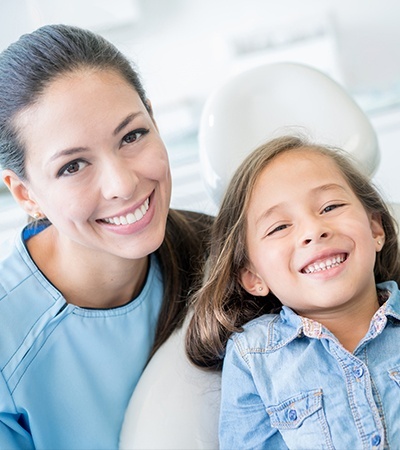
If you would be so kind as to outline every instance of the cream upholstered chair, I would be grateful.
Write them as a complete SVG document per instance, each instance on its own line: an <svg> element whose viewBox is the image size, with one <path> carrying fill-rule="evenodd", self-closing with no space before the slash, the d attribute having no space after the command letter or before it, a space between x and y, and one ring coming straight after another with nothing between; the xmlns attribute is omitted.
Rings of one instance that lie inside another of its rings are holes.
<svg viewBox="0 0 400 450"><path fill-rule="evenodd" d="M147 366L135 390L128 406L120 438L120 449L125 450L201 450L218 450L218 440L217 436L220 393L220 374L204 372L190 364L186 356L184 348L184 337L189 317L183 327L175 331L172 335L156 353Z"/></svg>
<svg viewBox="0 0 400 450"><path fill-rule="evenodd" d="M200 159L205 186L217 206L230 177L245 155L263 141L292 130L300 130L315 141L341 147L355 156L368 174L372 176L379 163L379 150L376 135L367 117L343 88L322 72L300 64L288 63L276 63L256 67L236 75L224 83L207 100L202 115L199 132ZM185 324L183 328L176 331L159 350L147 366L129 403L121 435L121 450L141 449L218 449L217 433L220 379L219 374L205 373L189 364L184 351Z"/></svg>

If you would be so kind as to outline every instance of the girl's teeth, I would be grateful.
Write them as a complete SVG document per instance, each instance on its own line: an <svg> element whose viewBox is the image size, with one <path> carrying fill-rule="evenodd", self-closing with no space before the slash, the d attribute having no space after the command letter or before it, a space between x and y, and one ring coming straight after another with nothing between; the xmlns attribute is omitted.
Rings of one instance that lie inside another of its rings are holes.
<svg viewBox="0 0 400 450"><path fill-rule="evenodd" d="M338 256L336 257L327 259L326 261L318 263L315 263L308 266L304 269L304 273L312 273L329 269L333 267L337 266L342 263L345 259L343 256Z"/></svg>
<svg viewBox="0 0 400 450"><path fill-rule="evenodd" d="M125 225L134 223L142 219L147 212L147 211L149 207L149 199L147 199L143 204L132 213L129 213L125 216L118 216L110 218L103 219L104 222L116 225Z"/></svg>

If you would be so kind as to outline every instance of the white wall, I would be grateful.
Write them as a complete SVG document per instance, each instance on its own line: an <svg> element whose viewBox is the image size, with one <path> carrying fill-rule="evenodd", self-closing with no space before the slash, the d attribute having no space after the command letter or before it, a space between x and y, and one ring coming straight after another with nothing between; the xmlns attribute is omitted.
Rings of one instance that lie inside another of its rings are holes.
<svg viewBox="0 0 400 450"><path fill-rule="evenodd" d="M198 198L202 195L197 157L196 131L202 107L208 95L229 75L246 67L266 61L286 60L304 62L324 70L348 88L374 121L381 145L382 161L375 178L387 191L390 198L400 202L400 190L396 181L400 158L397 148L400 135L400 119L397 106L400 102L400 59L397 52L400 47L400 28L397 23L400 16L400 2L394 0L322 0L176 0L0 0L0 51L20 35L48 22L66 22L94 29L110 39L137 64L154 107L161 131L170 149L174 178L173 200L177 205L201 209L203 205ZM194 188L186 189L189 177Z"/></svg>

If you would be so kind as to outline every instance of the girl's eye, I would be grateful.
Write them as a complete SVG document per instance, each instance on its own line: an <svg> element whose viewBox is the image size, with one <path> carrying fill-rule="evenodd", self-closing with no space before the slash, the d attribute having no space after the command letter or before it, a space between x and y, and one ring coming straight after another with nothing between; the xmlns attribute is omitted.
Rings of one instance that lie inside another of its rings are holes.
<svg viewBox="0 0 400 450"><path fill-rule="evenodd" d="M331 211L344 205L342 204L331 204L333 205L329 205L325 207L322 211L322 213L326 213Z"/></svg>
<svg viewBox="0 0 400 450"><path fill-rule="evenodd" d="M130 132L123 137L123 142L128 144L132 143L136 141L149 132L149 129L141 128L142 129L137 129Z"/></svg>
<svg viewBox="0 0 400 450"><path fill-rule="evenodd" d="M289 225L285 224L281 224L283 225L280 225L276 227L269 232L268 231L267 236L269 236L275 233L283 230L287 228L288 228Z"/></svg>
<svg viewBox="0 0 400 450"><path fill-rule="evenodd" d="M62 167L59 171L57 175L60 177L61 176L69 176L74 174L78 172L84 168L88 163L84 161L80 160L77 160L70 162Z"/></svg>

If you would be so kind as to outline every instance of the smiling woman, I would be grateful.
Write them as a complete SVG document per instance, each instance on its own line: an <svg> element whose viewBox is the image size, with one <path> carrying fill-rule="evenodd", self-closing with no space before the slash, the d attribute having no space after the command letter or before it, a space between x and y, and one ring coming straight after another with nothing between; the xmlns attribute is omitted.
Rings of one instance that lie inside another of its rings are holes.
<svg viewBox="0 0 400 450"><path fill-rule="evenodd" d="M84 307L91 296L83 296L81 291L68 295L71 288L62 274L73 257L80 259L80 254L84 252L86 264L90 261L101 279L105 279L103 256L109 258L115 271L123 270L126 261L114 257L134 260L137 267L132 273L143 274L147 271L147 259L142 257L155 251L162 243L170 199L171 183L167 152L152 118L138 94L120 75L111 71L83 71L79 70L53 81L33 107L27 107L15 117L14 124L22 142L26 143L29 154L29 163L26 168L26 180L21 180L10 168L4 171L3 178L16 199L29 215L39 211L54 225L28 242L32 256L36 256L34 246L40 249L36 258L40 269L46 274L51 267L58 267L58 280L52 280L63 293L68 302ZM104 293L107 300L102 304L102 295L96 298L97 307L119 306L130 300L135 279L133 275L124 293L119 292L114 306L110 304L109 294ZM132 214L147 203L148 207L141 219L120 227L119 218ZM118 292L110 283L109 290ZM63 200L79 198L79 202ZM87 249L93 250L92 256ZM81 270L75 263L74 268Z"/></svg>
<svg viewBox="0 0 400 450"><path fill-rule="evenodd" d="M199 214L170 210L171 182L168 156L139 77L128 61L113 45L91 32L70 26L52 25L23 36L0 55L0 161L4 182L23 211L34 219L23 228L12 245L1 251L0 272L0 370L0 447L10 449L60 448L77 449L116 449L126 405L149 358L184 319L187 307L186 298L197 282L205 255L207 232L211 219Z"/></svg>

